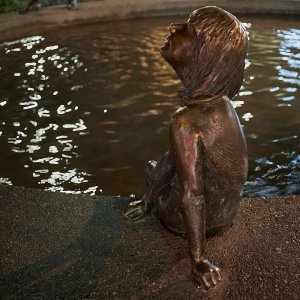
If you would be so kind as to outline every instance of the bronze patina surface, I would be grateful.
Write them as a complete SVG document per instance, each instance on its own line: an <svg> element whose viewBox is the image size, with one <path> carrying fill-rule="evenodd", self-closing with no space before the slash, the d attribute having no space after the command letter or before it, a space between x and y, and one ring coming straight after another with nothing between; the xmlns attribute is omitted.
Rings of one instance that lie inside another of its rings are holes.
<svg viewBox="0 0 300 300"><path fill-rule="evenodd" d="M183 84L184 89L180 93L182 107L173 114L170 123L170 149L158 163L151 161L148 165L148 191L141 201L133 204L125 213L125 217L133 219L139 218L146 212L153 211L167 228L176 233L186 234L192 266L192 277L195 284L209 288L217 285L221 279L220 269L205 259L206 235L211 235L228 226L238 211L243 187L247 176L248 164L246 142L236 113L230 100L239 90L243 80L244 62L248 47L248 35L242 24L231 14L217 7L205 7L192 12L186 23L170 25L170 33L165 44L161 49L161 54L174 69Z"/></svg>

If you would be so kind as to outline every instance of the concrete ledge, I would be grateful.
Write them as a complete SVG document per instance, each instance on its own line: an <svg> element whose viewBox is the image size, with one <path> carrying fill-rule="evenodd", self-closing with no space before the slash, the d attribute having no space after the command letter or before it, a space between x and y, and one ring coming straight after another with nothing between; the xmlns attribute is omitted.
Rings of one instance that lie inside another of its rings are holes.
<svg viewBox="0 0 300 300"><path fill-rule="evenodd" d="M300 247L300 196L283 197L268 199L256 198L243 200L240 212L232 227L222 234L209 240L207 247L207 257L223 269L223 283L212 291L207 292L195 289L190 280L190 269L186 241L168 232L154 219L149 217L138 223L125 223L120 214L130 199L113 197L94 197L83 195L71 195L0 185L0 227L1 231L0 262L0 299L193 299L300 299Z"/></svg>
<svg viewBox="0 0 300 300"><path fill-rule="evenodd" d="M38 12L30 13L26 15L20 15L16 13L0 14L0 42L12 40L30 35L39 34L45 31L68 25L100 21L115 20L120 20L141 17L146 17L168 15L188 15L193 9L208 5L217 5L233 13L240 14L253 14L258 15L265 14L300 15L300 0L245 0L241 1L231 0L217 0L213 1L205 0L192 1L166 0L145 0L137 2L134 0L104 0L94 2L80 3L79 9L75 11L69 11L62 6L43 8Z"/></svg>

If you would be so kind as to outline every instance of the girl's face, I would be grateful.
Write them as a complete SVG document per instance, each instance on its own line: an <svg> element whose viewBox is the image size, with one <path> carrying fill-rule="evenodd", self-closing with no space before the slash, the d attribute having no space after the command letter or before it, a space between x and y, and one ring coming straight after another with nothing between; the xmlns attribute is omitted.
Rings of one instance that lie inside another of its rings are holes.
<svg viewBox="0 0 300 300"><path fill-rule="evenodd" d="M187 22L182 24L176 24L172 23L169 29L171 34L167 36L167 40L161 49L161 53L164 58L172 65L185 65L191 62L192 60L193 43L196 32L194 26Z"/></svg>

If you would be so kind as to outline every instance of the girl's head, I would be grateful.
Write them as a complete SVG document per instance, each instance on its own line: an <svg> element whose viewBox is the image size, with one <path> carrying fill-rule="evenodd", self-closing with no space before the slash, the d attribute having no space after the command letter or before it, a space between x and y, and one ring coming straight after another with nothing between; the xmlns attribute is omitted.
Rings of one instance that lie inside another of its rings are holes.
<svg viewBox="0 0 300 300"><path fill-rule="evenodd" d="M238 19L229 13L217 7L205 7L192 12L187 22L182 24L170 24L170 34L165 45L160 49L163 56L172 66L182 81L185 89L184 94L187 99L203 99L218 96L227 96L231 98L238 92L243 80L244 66L244 62L248 47L248 37L246 29Z"/></svg>

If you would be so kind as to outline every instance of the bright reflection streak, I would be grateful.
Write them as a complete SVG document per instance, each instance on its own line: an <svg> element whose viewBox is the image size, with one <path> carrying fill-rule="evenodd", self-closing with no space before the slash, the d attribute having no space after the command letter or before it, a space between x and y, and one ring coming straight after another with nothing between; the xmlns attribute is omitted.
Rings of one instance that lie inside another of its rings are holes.
<svg viewBox="0 0 300 300"><path fill-rule="evenodd" d="M0 178L0 184L12 185L12 183L10 179L9 178L1 177Z"/></svg>
<svg viewBox="0 0 300 300"><path fill-rule="evenodd" d="M5 106L3 105L7 104L7 100L2 101L0 102L0 106Z"/></svg>
<svg viewBox="0 0 300 300"><path fill-rule="evenodd" d="M245 121L248 121L253 118L253 115L252 114L248 112L249 113L245 113L242 117Z"/></svg>

